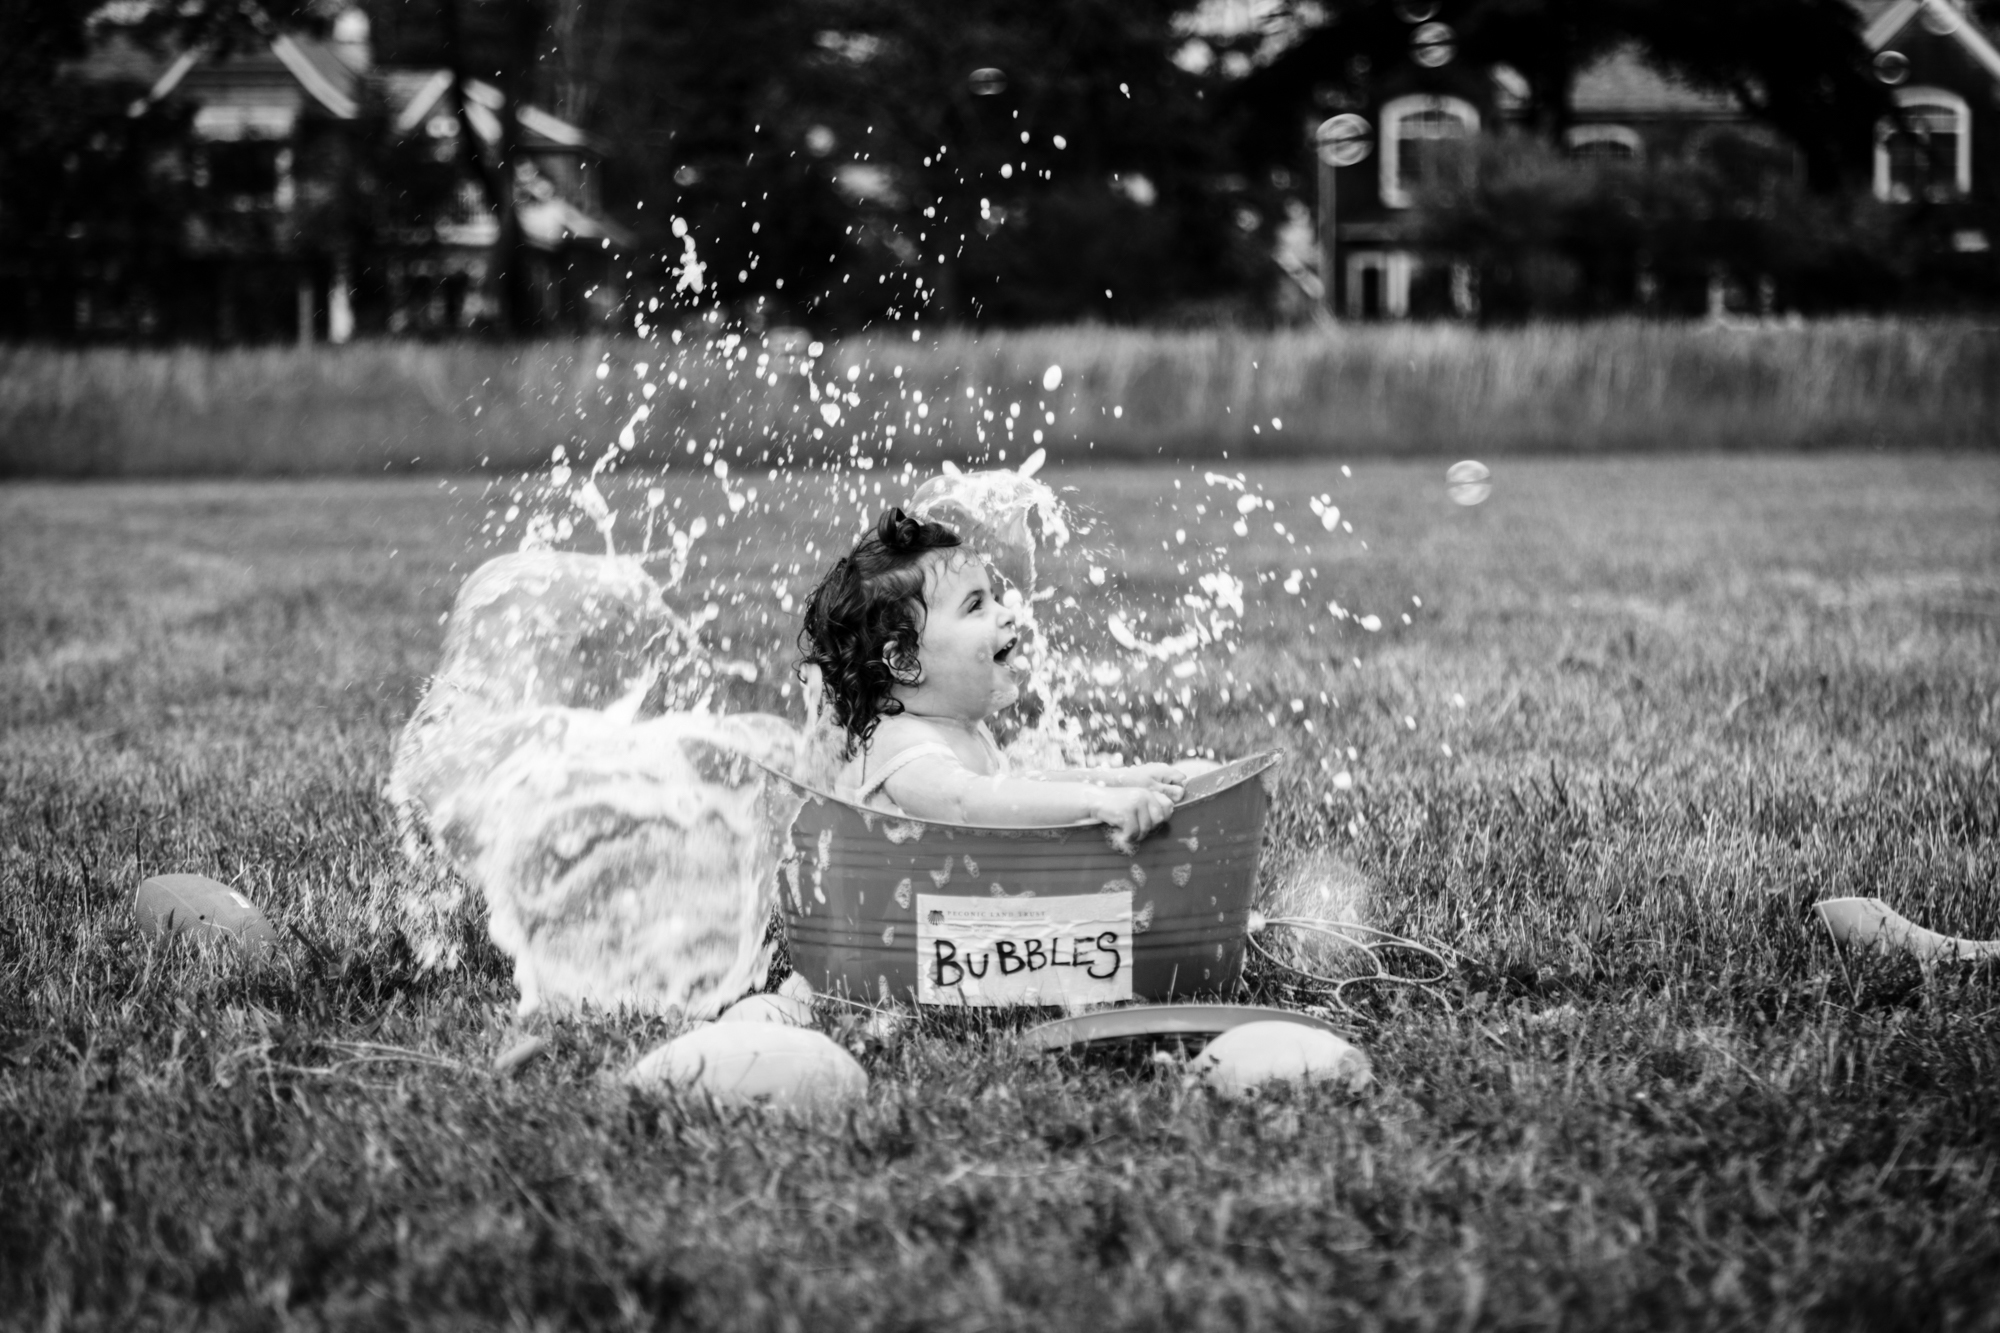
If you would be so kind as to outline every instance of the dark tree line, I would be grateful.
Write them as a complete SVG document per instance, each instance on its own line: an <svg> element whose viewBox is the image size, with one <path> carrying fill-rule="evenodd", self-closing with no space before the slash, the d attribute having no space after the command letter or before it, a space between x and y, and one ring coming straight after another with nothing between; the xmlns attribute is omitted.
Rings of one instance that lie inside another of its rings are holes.
<svg viewBox="0 0 2000 1333"><path fill-rule="evenodd" d="M672 291L687 228L706 267L700 301L763 320L847 329L904 318L1011 322L1264 314L1276 278L1268 257L1274 230L1313 177L1307 128L1335 102L1366 102L1372 83L1409 56L1408 0L1283 0L1260 30L1206 37L1215 60L1188 60L1190 0L726 0L368 0L378 63L449 67L463 172L480 182L501 223L497 270L504 322L520 327L529 302L509 292L520 235L509 189L520 107L531 102L585 127L608 145L604 205L634 236L633 281ZM1857 10L1845 0L1441 0L1423 7L1451 24L1465 66L1512 65L1527 83L1522 133L1554 147L1572 118L1568 94L1577 69L1627 44L1692 84L1730 94L1795 147L1806 167L1801 200L1851 197L1888 97L1870 73ZM186 128L171 110L127 116L132 89L65 79L60 70L87 50L95 5L76 0L0 3L0 253L18 263L88 251L135 268L162 264L177 220L202 202L147 164ZM422 215L449 186L421 155L398 147L385 129L322 146L332 187L300 225L384 235ZM276 28L325 31L339 7L333 0L194 0L119 6L128 33L163 46L254 43ZM1522 177L1561 171L1520 149L1484 150L1454 193L1426 200L1434 243L1505 263L1506 201ZM501 143L485 152L466 121L465 82L476 77L503 92ZM1566 235L1536 246L1588 244L1600 204L1570 200ZM1663 178L1625 186L1627 194L1695 187ZM1686 201L1648 204L1668 218Z"/></svg>
<svg viewBox="0 0 2000 1333"><path fill-rule="evenodd" d="M1528 84L1526 127L1553 145L1572 122L1571 92L1577 72L1620 47L1636 48L1654 65L1696 86L1734 95L1751 114L1791 138L1804 156L1815 188L1834 189L1862 170L1876 119L1890 107L1884 88L1871 74L1859 10L1847 0L1450 0L1429 6L1456 34L1457 58L1476 68L1504 63L1519 72ZM1246 83L1244 97L1255 109L1258 143L1277 143L1277 131L1330 85L1363 86L1405 57L1410 41L1407 0L1354 0L1332 5L1286 0L1306 36Z"/></svg>
<svg viewBox="0 0 2000 1333"><path fill-rule="evenodd" d="M944 7L883 0L753 0L690 11L629 0L592 0L600 11L579 25L612 34L613 49L587 50L590 127L622 150L608 166L608 198L653 254L672 260L682 249L671 220L683 218L698 237L713 299L737 306L763 305L787 320L852 326L912 311L947 320L1134 319L1205 302L1238 302L1260 282L1257 248L1237 219L1236 198L1249 187L1232 173L1218 84L1175 67L1174 0L967 0ZM550 101L562 106L560 61L544 61Z"/></svg>

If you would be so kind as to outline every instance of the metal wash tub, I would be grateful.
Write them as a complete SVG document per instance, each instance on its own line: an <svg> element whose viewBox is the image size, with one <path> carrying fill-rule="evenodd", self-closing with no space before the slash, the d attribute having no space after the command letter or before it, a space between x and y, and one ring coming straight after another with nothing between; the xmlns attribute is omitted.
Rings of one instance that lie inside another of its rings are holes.
<svg viewBox="0 0 2000 1333"><path fill-rule="evenodd" d="M1227 992L1240 978L1268 797L1260 777L1280 756L1271 751L1241 759L1192 779L1169 819L1126 853L1114 847L1103 824L998 830L911 819L858 807L793 782L806 801L793 825L791 851L779 870L792 964L817 990L869 999L976 1005L1035 1004L1073 1007L1131 999L1171 1000Z"/></svg>

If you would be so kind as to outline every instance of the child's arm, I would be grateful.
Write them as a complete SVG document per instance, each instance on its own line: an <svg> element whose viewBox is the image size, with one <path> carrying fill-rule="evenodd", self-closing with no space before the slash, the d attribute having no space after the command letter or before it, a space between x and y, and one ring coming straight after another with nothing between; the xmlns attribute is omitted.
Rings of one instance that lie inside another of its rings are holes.
<svg viewBox="0 0 2000 1333"><path fill-rule="evenodd" d="M974 773L957 758L931 754L907 763L883 784L889 796L908 816L992 827L1042 827L1088 820L1112 825L1126 843L1139 838L1170 815L1173 797L1151 788L1106 785L1094 780L1062 780L1050 775L1031 777L984 776Z"/></svg>
<svg viewBox="0 0 2000 1333"><path fill-rule="evenodd" d="M1185 774L1175 766L1161 763L1148 763L1139 765L1078 769L1042 770L1034 775L1041 780L1094 783L1113 787L1141 787L1160 792L1177 801L1184 795Z"/></svg>

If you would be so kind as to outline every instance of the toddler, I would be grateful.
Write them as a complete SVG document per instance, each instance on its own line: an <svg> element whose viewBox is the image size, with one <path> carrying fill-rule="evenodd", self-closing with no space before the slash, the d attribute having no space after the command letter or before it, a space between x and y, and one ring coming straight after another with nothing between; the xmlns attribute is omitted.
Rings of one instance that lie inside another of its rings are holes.
<svg viewBox="0 0 2000 1333"><path fill-rule="evenodd" d="M800 642L804 662L820 668L827 702L847 737L847 763L835 785L836 794L854 803L918 818L990 827L1049 826L1088 820L1106 823L1128 844L1165 820L1182 792L1183 774L1166 764L1012 774L985 721L1017 700L1024 666L1015 612L997 598L986 564L945 525L919 521L894 508L824 577L808 599Z"/></svg>

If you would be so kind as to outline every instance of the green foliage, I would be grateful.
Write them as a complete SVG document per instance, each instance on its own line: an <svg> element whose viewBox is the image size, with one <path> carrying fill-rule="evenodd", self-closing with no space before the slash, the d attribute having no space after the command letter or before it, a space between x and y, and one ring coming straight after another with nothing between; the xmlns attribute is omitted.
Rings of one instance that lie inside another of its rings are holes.
<svg viewBox="0 0 2000 1333"><path fill-rule="evenodd" d="M1697 87L1728 94L1796 153L1803 170L1782 190L1729 195L1726 169L1663 170L1642 181L1569 181L1554 164L1513 161L1491 193L1552 204L1559 217L1518 218L1501 197L1465 204L1442 230L1454 248L1493 254L1493 310L1600 311L1643 268L1678 309L1716 268L1776 282L1808 310L1988 303L1997 296L1990 262L1954 252L1953 232L1984 226L1959 203L1895 224L1854 198L1890 95L1872 73L1850 0L1446 0L1430 8L1456 31L1455 59L1434 71L1410 61L1411 6L1388 0L1280 3L1252 30L1202 46L1188 41L1189 0L973 0L946 6L879 0L750 0L719 6L632 5L625 0L370 0L381 61L450 66L502 88L501 139L512 142L513 108L530 100L593 131L610 149L603 179L607 209L640 238L626 263L636 301L719 308L750 328L796 323L848 335L906 320L1013 325L1066 321L1262 324L1272 314L1272 235L1314 173L1303 126L1327 111L1414 89L1456 91L1494 112L1491 69L1504 62L1526 77L1525 128L1547 143L1560 143L1573 76L1591 60L1624 46ZM35 0L0 15L0 251L13 267L0 327L14 337L67 329L78 292L97 291L125 311L124 335L185 335L202 321L172 313L215 297L181 290L171 264L189 234L241 255L263 250L289 269L327 261L322 241L358 258L413 244L461 172L482 181L502 223L489 268L503 329L522 336L537 327L531 268L505 187L512 147L438 164L389 133L379 105L336 135L306 136L297 170L317 194L285 236L191 187L200 153L169 115L127 125L116 109L136 88L74 89L55 74L85 46L87 7L69 0ZM293 26L324 33L336 0L140 4L126 32L142 41L231 51ZM699 294L682 287L676 217L690 225L706 274Z"/></svg>
<svg viewBox="0 0 2000 1333"><path fill-rule="evenodd" d="M1820 192L1865 181L1875 121L1892 109L1888 93L1871 74L1858 6L1845 0L1450 0L1428 7L1456 33L1456 59L1433 75L1413 70L1408 58L1411 29L1400 0L1354 0L1339 4L1292 0L1281 8L1301 37L1244 83L1240 96L1253 109L1261 140L1290 150L1294 141L1278 137L1282 127L1313 107L1326 108L1350 99L1364 104L1388 85L1475 89L1475 99L1485 101L1484 70L1505 63L1523 76L1528 89L1527 124L1551 144L1573 120L1569 101L1575 75L1592 61L1625 46L1697 87L1730 94L1754 117L1780 132L1802 153L1810 182Z"/></svg>
<svg viewBox="0 0 2000 1333"><path fill-rule="evenodd" d="M0 11L0 306L0 327L39 324L36 301L64 302L72 294L41 282L50 268L64 263L94 266L114 288L140 288L164 277L172 267L178 228L189 202L181 181L158 167L163 155L172 153L184 133L187 116L136 120L125 113L130 101L144 90L135 84L82 85L57 76L61 62L81 57L86 48L84 6L43 0Z"/></svg>
<svg viewBox="0 0 2000 1333"><path fill-rule="evenodd" d="M990 0L943 7L864 0L755 0L688 20L675 10L633 16L598 103L606 136L630 148L614 165L613 185L658 254L679 258L668 217L690 220L714 287L707 297L758 317L854 332L897 311L933 319L1005 323L1154 317L1189 302L1231 295L1254 310L1261 270L1236 219L1222 140L1204 99L1213 86L1171 65L1176 5L1166 0L1093 0L1057 6ZM1000 70L998 82L974 85L977 70Z"/></svg>
<svg viewBox="0 0 2000 1333"><path fill-rule="evenodd" d="M1804 188L1784 147L1753 134L1712 135L1699 157L1626 162L1574 159L1523 135L1484 137L1452 148L1452 161L1418 197L1416 238L1435 254L1473 264L1480 277L1482 312L1491 318L1593 315L1644 307L1660 313L1699 314L1711 279L1727 279L1745 291L1763 290L1771 308L1808 311L1875 306L1923 298L1926 280L1951 260L1937 216L1911 217L1870 200L1821 196ZM1973 286L1927 293L1943 305L1973 303L1992 292Z"/></svg>
<svg viewBox="0 0 2000 1333"><path fill-rule="evenodd" d="M884 1044L822 1018L861 1049L874 1089L853 1116L815 1124L624 1092L614 1077L671 1026L615 1013L551 1024L552 1054L509 1079L488 1070L510 1038L508 967L468 916L469 963L453 977L425 975L365 901L409 876L380 796L393 738L437 659L440 618L482 546L483 495L422 480L0 489L0 1324L91 1329L168 1326L877 1328L1982 1327L1992 1323L2000 1003L1991 969L1918 969L1832 950L1808 909L1821 896L1874 893L1940 930L2000 937L1996 469L1984 456L1856 455L1509 463L1481 509L1451 508L1434 464L1252 466L1247 476L1305 531L1304 496L1331 490L1357 528L1320 565L1343 604L1413 613L1370 636L1278 591L1296 552L1264 525L1231 548L1258 628L1232 660L1232 697L1180 722L1146 709L1137 752L1282 744L1293 755L1274 800L1272 866L1312 849L1350 858L1375 884L1375 920L1449 941L1469 956L1446 1007L1379 1005L1356 1030L1382 1085L1366 1098L1291 1092L1248 1107L1213 1101L1169 1066L1122 1069L1023 1056L1007 1022L928 1022ZM277 967L135 936L125 900L141 876L186 868L220 876L265 906L287 942ZM1135 592L1182 588L1161 496L1200 469L1059 472ZM706 542L714 577L766 581L779 563L821 564L854 517L801 512L744 544ZM748 602L711 627L765 669L740 703L777 709L786 644ZM723 513L713 479L666 477L673 502Z"/></svg>

